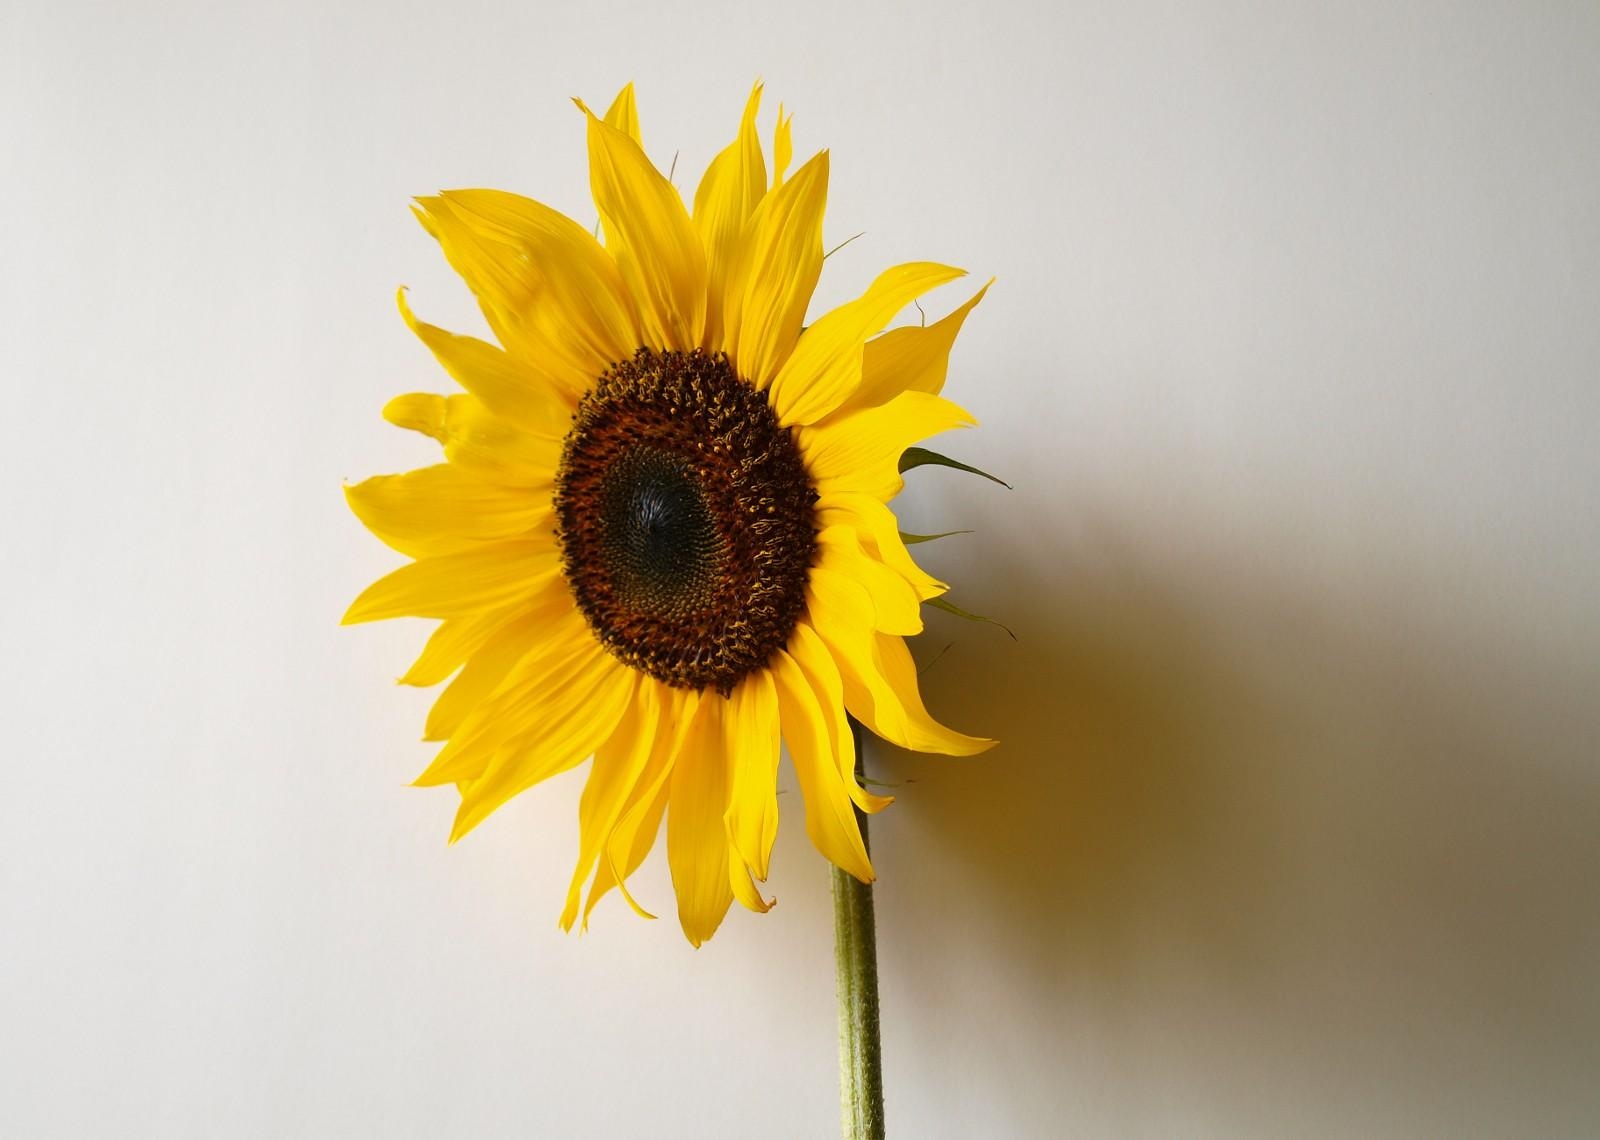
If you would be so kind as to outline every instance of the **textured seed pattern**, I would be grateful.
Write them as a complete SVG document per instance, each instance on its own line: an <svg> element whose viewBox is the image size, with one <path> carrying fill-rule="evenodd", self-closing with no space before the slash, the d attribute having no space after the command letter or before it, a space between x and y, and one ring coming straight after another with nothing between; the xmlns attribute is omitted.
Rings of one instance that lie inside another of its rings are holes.
<svg viewBox="0 0 1600 1140"><path fill-rule="evenodd" d="M780 427L764 395L738 377L723 354L640 351L611 368L580 402L558 472L556 502L563 570L590 627L616 658L668 684L687 689L714 687L724 695L786 643L803 609L806 582L815 547L814 492L789 429Z"/></svg>

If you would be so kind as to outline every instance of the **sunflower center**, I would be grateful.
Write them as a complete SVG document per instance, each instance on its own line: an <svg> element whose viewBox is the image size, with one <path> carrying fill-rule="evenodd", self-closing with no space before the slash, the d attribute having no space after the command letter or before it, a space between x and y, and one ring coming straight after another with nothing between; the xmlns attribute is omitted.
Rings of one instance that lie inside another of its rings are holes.
<svg viewBox="0 0 1600 1140"><path fill-rule="evenodd" d="M714 685L724 695L786 643L804 607L804 592L814 547L813 506L816 496L789 430L780 427L766 397L736 375L725 356L640 349L632 359L612 366L580 402L557 475L556 502L563 570L587 622L614 656L668 684L695 690Z"/></svg>

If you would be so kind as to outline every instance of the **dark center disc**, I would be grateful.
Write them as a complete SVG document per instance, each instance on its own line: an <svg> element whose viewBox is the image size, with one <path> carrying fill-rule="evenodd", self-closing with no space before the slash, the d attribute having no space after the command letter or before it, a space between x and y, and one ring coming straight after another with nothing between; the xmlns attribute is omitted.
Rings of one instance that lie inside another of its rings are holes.
<svg viewBox="0 0 1600 1140"><path fill-rule="evenodd" d="M582 400L565 444L555 497L564 572L590 628L616 657L670 685L698 690L711 685L724 694L786 643L804 607L804 591L814 549L813 506L816 496L789 430L779 426L765 396L737 376L723 355L640 350L633 359L614 365Z"/></svg>

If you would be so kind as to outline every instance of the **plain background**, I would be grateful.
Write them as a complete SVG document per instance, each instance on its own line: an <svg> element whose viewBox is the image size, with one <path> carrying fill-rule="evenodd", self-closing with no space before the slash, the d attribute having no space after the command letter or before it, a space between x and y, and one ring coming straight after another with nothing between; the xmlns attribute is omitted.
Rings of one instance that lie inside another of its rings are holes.
<svg viewBox="0 0 1600 1140"><path fill-rule="evenodd" d="M1002 618L1018 635L935 616L920 647L930 705L954 725L1005 741L978 760L874 754L901 799L876 825L889 1124L898 1137L1576 1136L1600 1132L1600 457L1600 7L1571 4L818 4L489 3L5 4L0 22L0 372L5 388L0 906L0 1132L11 1137L833 1136L837 1121L827 877L787 797L768 917L737 911L703 951L609 899L581 939L555 927L575 847L580 773L552 782L447 849L453 795L405 788L431 751L417 741L428 696L392 684L426 636L423 622L337 629L347 600L397 561L346 513L340 482L432 461L430 445L379 420L389 395L448 385L395 314L395 286L440 324L476 328L470 300L406 209L410 195L470 184L521 190L591 223L577 94L598 105L637 79L647 147L690 191L759 75L795 115L797 157L832 148L828 245L866 233L829 260L817 305L852 297L886 264L931 257L999 278L956 349L950 391L984 422L945 448L1011 479L1014 492L946 472L919 472L900 504L908 529L975 529L922 550L962 605ZM660 852L636 887L671 916Z"/></svg>

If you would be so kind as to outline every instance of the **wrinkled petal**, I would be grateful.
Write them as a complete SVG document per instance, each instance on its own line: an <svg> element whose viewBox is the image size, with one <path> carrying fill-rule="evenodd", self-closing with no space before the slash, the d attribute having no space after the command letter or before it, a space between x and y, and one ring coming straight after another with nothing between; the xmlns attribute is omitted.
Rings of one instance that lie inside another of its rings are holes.
<svg viewBox="0 0 1600 1140"><path fill-rule="evenodd" d="M342 619L342 625L405 616L436 618L459 617L502 606L532 595L536 589L560 571L558 553L553 539L520 539L483 545L466 551L421 559L402 567L372 584L354 601Z"/></svg>
<svg viewBox="0 0 1600 1140"><path fill-rule="evenodd" d="M575 678L586 670L599 668L599 656L616 663L604 652L575 613L569 612L547 621L535 630L531 621L518 627L533 633L518 646L505 645L505 656L513 658L508 668L502 668L498 645L493 663L498 673L488 691L480 691L428 768L413 782L421 787L474 780L483 770L482 760L494 754L515 737L534 728L551 693L579 688ZM463 684L474 671L475 658L451 687Z"/></svg>
<svg viewBox="0 0 1600 1140"><path fill-rule="evenodd" d="M530 605L519 607L516 616L505 624L468 658L460 673L443 690L428 713L423 739L429 741L445 741L456 735L466 718L499 690L502 684L526 658L559 653L574 655L587 648L576 630L562 620L571 604L553 596L566 591L559 580L546 586ZM415 782L419 787L456 782L461 771L477 774L471 765L456 767L443 749L427 770ZM459 741L452 751L462 751Z"/></svg>
<svg viewBox="0 0 1600 1140"><path fill-rule="evenodd" d="M787 653L781 650L773 655L771 667L776 689L784 737L804 800L806 829L814 845L830 861L866 883L875 878L839 766L825 715L804 672Z"/></svg>
<svg viewBox="0 0 1600 1140"><path fill-rule="evenodd" d="M918 392L906 392L885 404L838 417L816 427L801 428L795 435L818 495L827 496L842 492L861 493L886 502L901 490L905 484L897 465L907 447L944 431L973 425L976 421L965 410L943 398Z"/></svg>
<svg viewBox="0 0 1600 1140"><path fill-rule="evenodd" d="M893 329L867 342L864 348L861 383L855 394L840 410L855 410L884 403L905 391L918 391L936 395L942 390L947 372L949 353L968 314L982 300L993 279L969 300L944 318L926 327L910 326Z"/></svg>
<svg viewBox="0 0 1600 1140"><path fill-rule="evenodd" d="M836 525L854 526L861 541L887 565L903 576L916 592L919 600L925 601L946 593L948 587L922 570L914 561L899 530L895 516L884 503L868 495L851 492L834 492L819 499L816 504L816 525L822 529Z"/></svg>
<svg viewBox="0 0 1600 1140"><path fill-rule="evenodd" d="M864 589L840 575L813 572L807 591L808 621L827 645L841 673L846 706L851 714L882 738L909 750L969 756L993 747L993 741L961 734L936 723L926 711L918 690L916 671L902 638L874 632L872 602Z"/></svg>
<svg viewBox="0 0 1600 1140"><path fill-rule="evenodd" d="M792 157L792 115L785 116L783 106L780 102L774 134L774 166L772 188L776 189L783 183L786 172Z"/></svg>
<svg viewBox="0 0 1600 1140"><path fill-rule="evenodd" d="M707 276L704 250L678 192L655 168L634 140L588 112L591 189L607 238L607 246L629 291L638 303L644 345L658 349L687 350L700 345L705 322Z"/></svg>
<svg viewBox="0 0 1600 1140"><path fill-rule="evenodd" d="M417 319L410 309L403 288L397 298L402 317L454 380L496 414L523 431L552 440L561 439L569 429L576 402L571 393L545 381L525 363L480 340L453 334Z"/></svg>
<svg viewBox="0 0 1600 1140"><path fill-rule="evenodd" d="M729 838L742 863L760 880L767 879L770 854L778 829L777 773L780 749L778 709L772 679L766 671L758 668L737 685L729 698L725 718L726 739L723 745L729 769L729 793L725 821Z"/></svg>
<svg viewBox="0 0 1600 1140"><path fill-rule="evenodd" d="M870 598L874 613L872 628L885 632L908 636L922 632L920 600L906 579L864 551L854 527L836 526L825 528L816 534L817 559L811 570L812 574L823 572L839 575L858 584Z"/></svg>
<svg viewBox="0 0 1600 1140"><path fill-rule="evenodd" d="M560 441L523 432L489 411L477 397L467 394L444 396L427 393L412 393L392 399L383 409L384 418L397 426L425 434L441 442L446 460L465 471L489 481L516 488L547 490L552 487L560 453Z"/></svg>
<svg viewBox="0 0 1600 1140"><path fill-rule="evenodd" d="M771 384L770 397L781 424L813 424L832 413L854 397L862 382L863 345L909 303L932 288L963 275L964 271L935 263L909 263L883 271L861 297L830 311L805 330L793 352Z"/></svg>
<svg viewBox="0 0 1600 1140"><path fill-rule="evenodd" d="M667 822L667 851L682 929L692 945L699 947L715 933L733 899L729 869L730 849L723 821L729 798L723 722L727 701L711 694L701 700L698 713L672 769Z"/></svg>
<svg viewBox="0 0 1600 1140"><path fill-rule="evenodd" d="M630 352L638 344L635 311L616 267L594 236L560 213L531 200L496 190L454 190L416 200L414 211L476 296L495 337L507 352L575 400L608 365Z"/></svg>
<svg viewBox="0 0 1600 1140"><path fill-rule="evenodd" d="M608 109L604 117L604 123L625 134L635 143L642 147L642 139L633 83L630 82L623 87Z"/></svg>
<svg viewBox="0 0 1600 1140"><path fill-rule="evenodd" d="M636 674L597 647L595 655L561 678L562 683L531 691L523 697L520 710L532 725L506 742L498 751L482 775L462 787L462 800L451 835L451 843L462 838L505 802L538 783L583 762L613 733L634 691Z"/></svg>
<svg viewBox="0 0 1600 1140"><path fill-rule="evenodd" d="M820 275L823 257L822 226L827 194L829 163L827 152L821 152L801 168L793 178L761 200L740 244L737 260L729 275L725 304L725 347L739 374L758 388L766 388L780 372L800 339L806 311Z"/></svg>
<svg viewBox="0 0 1600 1140"><path fill-rule="evenodd" d="M748 100L736 139L713 160L701 181L694 200L693 221L705 245L708 271L708 298L703 346L709 350L724 349L724 318L726 283L748 221L766 192L766 168L755 123L763 87L757 83Z"/></svg>
<svg viewBox="0 0 1600 1140"><path fill-rule="evenodd" d="M492 640L514 616L522 612L522 607L516 605L443 621L430 636L421 655L400 679L400 683L418 687L426 687L438 684L453 674Z"/></svg>
<svg viewBox="0 0 1600 1140"><path fill-rule="evenodd" d="M351 510L379 538L401 552L417 558L460 551L483 542L514 537L553 527L553 506L549 497L532 495L478 479L457 467L445 464L389 476L378 476L344 489Z"/></svg>
<svg viewBox="0 0 1600 1140"><path fill-rule="evenodd" d="M814 693L827 727L829 743L834 754L837 768L850 798L860 810L869 814L879 812L893 802L894 797L874 795L861 786L856 773L857 759L854 734L846 708L839 669L825 643L805 621L800 621L791 634L786 651L803 672Z"/></svg>
<svg viewBox="0 0 1600 1140"><path fill-rule="evenodd" d="M765 898L757 887L751 871L741 859L731 858L728 862L731 890L735 899L748 909L756 913L767 913L777 900Z"/></svg>
<svg viewBox="0 0 1600 1140"><path fill-rule="evenodd" d="M698 712L700 698L697 693L663 686L659 694L661 701L661 721L647 765L622 808L617 823L605 841L604 857L600 860L584 908L584 923L597 903L615 886L635 913L649 920L656 917L639 905L627 889L626 880L637 870L653 845L666 809L672 768Z"/></svg>
<svg viewBox="0 0 1600 1140"><path fill-rule="evenodd" d="M578 916L583 885L594 870L607 840L644 774L653 750L661 718L658 683L639 674L635 695L626 707L621 721L609 740L595 751L594 761L579 804L579 854L560 921L562 928L569 930Z"/></svg>

